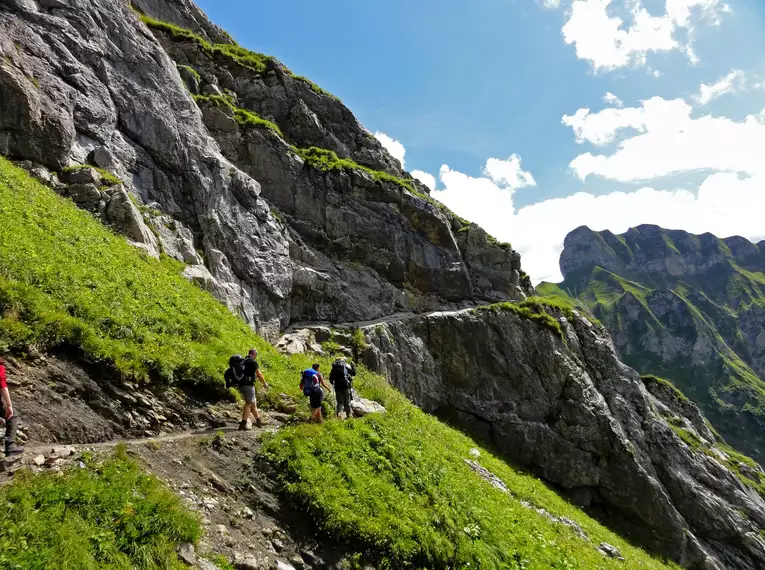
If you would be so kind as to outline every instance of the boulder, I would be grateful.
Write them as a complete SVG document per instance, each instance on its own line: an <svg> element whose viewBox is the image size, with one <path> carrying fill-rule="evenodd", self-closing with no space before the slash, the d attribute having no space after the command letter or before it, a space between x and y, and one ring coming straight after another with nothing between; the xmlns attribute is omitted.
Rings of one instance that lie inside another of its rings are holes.
<svg viewBox="0 0 765 570"><path fill-rule="evenodd" d="M386 409L379 403L361 397L357 394L355 392L353 398L350 403L350 404L353 415L358 418L377 413L385 413Z"/></svg>

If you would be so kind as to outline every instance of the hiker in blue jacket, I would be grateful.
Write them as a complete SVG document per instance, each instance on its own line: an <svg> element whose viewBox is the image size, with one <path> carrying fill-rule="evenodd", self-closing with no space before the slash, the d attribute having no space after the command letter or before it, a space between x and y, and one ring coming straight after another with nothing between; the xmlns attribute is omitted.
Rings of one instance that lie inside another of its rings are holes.
<svg viewBox="0 0 765 570"><path fill-rule="evenodd" d="M323 423L322 412L322 402L324 398L324 388L329 392L330 388L325 382L322 374L319 371L321 365L315 362L312 367L303 371L301 375L301 380L300 387L304 394L310 398L310 404L312 411L310 420L319 423Z"/></svg>

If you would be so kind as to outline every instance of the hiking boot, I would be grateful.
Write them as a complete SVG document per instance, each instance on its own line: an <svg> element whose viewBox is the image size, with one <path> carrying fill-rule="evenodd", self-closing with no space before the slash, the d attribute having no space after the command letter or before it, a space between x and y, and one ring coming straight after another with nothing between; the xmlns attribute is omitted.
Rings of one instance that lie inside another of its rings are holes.
<svg viewBox="0 0 765 570"><path fill-rule="evenodd" d="M256 424L258 428L261 428L264 424L264 423L261 418L262 417L257 417L256 420Z"/></svg>
<svg viewBox="0 0 765 570"><path fill-rule="evenodd" d="M6 457L23 454L24 450L24 447L11 444L12 445L7 445L5 449L5 453Z"/></svg>
<svg viewBox="0 0 765 570"><path fill-rule="evenodd" d="M246 420L240 422L238 430L239 429L240 431L244 431L252 429L251 428Z"/></svg>

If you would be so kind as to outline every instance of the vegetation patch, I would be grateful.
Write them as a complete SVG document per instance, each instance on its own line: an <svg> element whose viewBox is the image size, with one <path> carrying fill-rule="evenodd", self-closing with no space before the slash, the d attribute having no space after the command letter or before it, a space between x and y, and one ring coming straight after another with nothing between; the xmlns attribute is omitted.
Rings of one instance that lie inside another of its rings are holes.
<svg viewBox="0 0 765 570"><path fill-rule="evenodd" d="M63 570L101 570L105 569L180 570L185 567L176 554L177 544L185 542L196 542L203 532L197 516L185 510L179 498L167 489L156 477L146 474L134 460L128 457L124 448L118 448L112 456L104 460L85 456L83 460L84 468L73 467L62 474L50 473L35 475L29 472L19 472L11 483L0 488L0 567L12 569L55 568Z"/></svg>
<svg viewBox="0 0 765 570"><path fill-rule="evenodd" d="M255 113L246 109L235 106L229 98L219 95L193 95L194 100L199 104L208 104L220 107L226 107L231 111L235 120L242 126L251 126L268 129L283 139L284 137L282 132L276 124L261 117Z"/></svg>
<svg viewBox="0 0 765 570"><path fill-rule="evenodd" d="M650 391L655 386L660 387L667 391L678 401L687 404L691 403L686 396L668 380L652 375L642 375L641 378L642 381Z"/></svg>
<svg viewBox="0 0 765 570"><path fill-rule="evenodd" d="M563 340L563 332L560 324L557 320L544 310L539 311L539 305L530 304L524 305L511 302L502 302L480 307L478 307L473 311L511 312L522 318L533 321L542 327L548 329Z"/></svg>
<svg viewBox="0 0 765 570"><path fill-rule="evenodd" d="M321 426L307 424L288 427L268 437L264 443L264 454L278 469L285 494L308 512L324 535L351 545L381 569L419 569L480 568L484 570L506 569L623 568L625 563L603 557L594 547L602 541L615 545L626 558L630 567L650 569L671 568L622 540L564 500L532 476L517 471L482 449L478 462L504 481L513 494L503 493L477 475L463 460L471 458L471 449L478 447L474 441L419 410L379 378L362 372L355 386L387 407L387 413L351 422L328 422ZM522 499L560 516L568 517L580 524L592 541L582 540L571 528L555 523L520 504Z"/></svg>
<svg viewBox="0 0 765 570"><path fill-rule="evenodd" d="M78 170L87 169L91 169L96 171L107 185L118 185L123 184L123 181L111 173L104 169L86 164L76 164L78 165L67 166L62 169L62 173L72 172Z"/></svg>
<svg viewBox="0 0 765 570"><path fill-rule="evenodd" d="M190 66L181 64L176 64L176 65L179 70L183 70L189 73L190 74L199 82L201 81L201 77L197 70Z"/></svg>
<svg viewBox="0 0 765 570"><path fill-rule="evenodd" d="M267 350L271 348L215 299L181 276L182 264L165 257L157 262L109 231L90 214L81 210L32 178L23 170L0 158L0 343L0 350L14 349L24 353L29 345L36 345L43 350L63 345L76 347L94 360L111 364L127 377L146 381L153 380L222 383L222 374L231 353L253 346Z"/></svg>
<svg viewBox="0 0 765 570"><path fill-rule="evenodd" d="M248 50L240 46L234 42L230 43L213 44L192 31L173 24L152 18L139 12L140 19L150 28L161 31L169 35L174 41L194 41L204 53L211 57L221 57L255 73L261 75L267 71L269 63L278 64L277 60L271 56ZM317 94L327 96L339 101L337 97L317 85L307 78L295 74L286 67L282 66L293 78L307 84Z"/></svg>

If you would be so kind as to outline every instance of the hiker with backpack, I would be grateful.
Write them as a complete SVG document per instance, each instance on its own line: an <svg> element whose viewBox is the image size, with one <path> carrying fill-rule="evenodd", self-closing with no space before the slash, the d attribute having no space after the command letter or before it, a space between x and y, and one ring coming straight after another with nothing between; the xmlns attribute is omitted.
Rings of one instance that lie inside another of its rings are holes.
<svg viewBox="0 0 765 570"><path fill-rule="evenodd" d="M324 396L324 388L329 392L331 389L325 382L322 374L319 372L320 364L316 363L311 368L304 370L301 374L300 388L304 395L310 397L310 404L312 411L310 419L319 423L323 422L321 411L322 403Z"/></svg>
<svg viewBox="0 0 765 570"><path fill-rule="evenodd" d="M20 418L13 408L9 390L7 384L5 363L0 357L0 394L2 398L0 413L5 420L5 456L9 457L13 455L23 454L24 448L16 445L15 440Z"/></svg>
<svg viewBox="0 0 765 570"><path fill-rule="evenodd" d="M345 358L337 358L332 365L329 379L335 390L336 402L336 418L340 418L341 411L345 411L346 420L352 417L350 402L352 399L352 379L356 374L356 370L353 364L347 364Z"/></svg>
<svg viewBox="0 0 765 570"><path fill-rule="evenodd" d="M250 416L254 417L257 426L262 427L263 423L257 406L255 386L255 377L261 382L266 391L270 388L259 368L257 360L257 350L253 348L248 351L248 356L243 360L240 355L233 355L229 361L229 368L225 375L227 387L237 386L245 402L243 409L242 418L239 426L239 430L248 430L252 428L248 425Z"/></svg>

